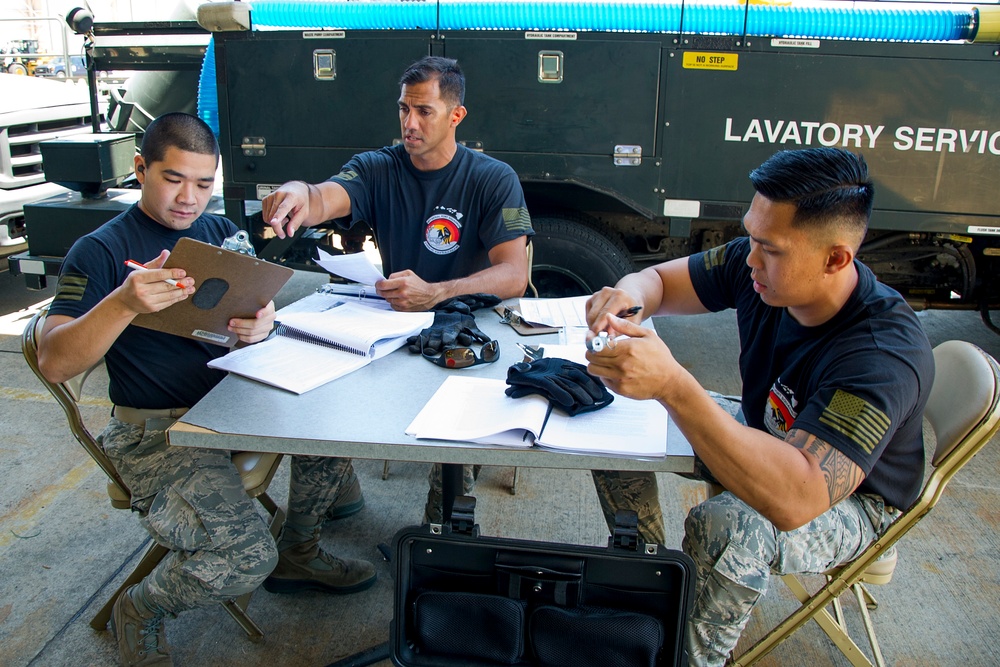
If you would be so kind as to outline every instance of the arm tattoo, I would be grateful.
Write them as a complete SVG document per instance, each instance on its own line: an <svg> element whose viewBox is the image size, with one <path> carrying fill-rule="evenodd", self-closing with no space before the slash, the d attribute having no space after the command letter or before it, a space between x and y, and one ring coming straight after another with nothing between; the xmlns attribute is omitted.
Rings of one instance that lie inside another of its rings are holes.
<svg viewBox="0 0 1000 667"><path fill-rule="evenodd" d="M813 435L799 429L792 428L787 434L786 441L817 461L826 481L831 507L852 493L864 479L864 473L855 463L840 451L828 443Z"/></svg>

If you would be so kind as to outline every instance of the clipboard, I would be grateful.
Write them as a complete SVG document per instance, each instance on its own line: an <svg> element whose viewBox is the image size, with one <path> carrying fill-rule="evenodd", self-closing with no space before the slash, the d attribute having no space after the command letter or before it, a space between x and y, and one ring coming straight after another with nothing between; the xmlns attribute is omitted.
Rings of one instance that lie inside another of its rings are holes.
<svg viewBox="0 0 1000 667"><path fill-rule="evenodd" d="M176 243L163 268L183 268L189 277L195 278L196 292L187 299L158 312L138 315L132 323L138 326L230 348L236 344L238 337L228 330L228 321L234 317L249 317L271 300L295 272L290 268L189 238L182 238Z"/></svg>
<svg viewBox="0 0 1000 667"><path fill-rule="evenodd" d="M499 314L501 318L501 323L507 324L511 327L520 335L527 336L560 332L560 328L543 325L534 324L524 320L513 304L502 303L494 307L495 312Z"/></svg>

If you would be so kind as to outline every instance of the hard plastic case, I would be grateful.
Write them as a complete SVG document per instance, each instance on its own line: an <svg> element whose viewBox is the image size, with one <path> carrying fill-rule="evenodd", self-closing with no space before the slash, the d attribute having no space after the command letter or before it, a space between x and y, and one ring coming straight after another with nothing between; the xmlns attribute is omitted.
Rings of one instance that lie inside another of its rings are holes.
<svg viewBox="0 0 1000 667"><path fill-rule="evenodd" d="M634 512L619 512L618 526L607 548L481 536L470 512L465 514L459 497L450 524L403 528L394 536L395 598L389 650L394 664L401 667L516 666L593 667L678 666L688 664L683 639L694 588L694 564L685 553L639 542Z"/></svg>

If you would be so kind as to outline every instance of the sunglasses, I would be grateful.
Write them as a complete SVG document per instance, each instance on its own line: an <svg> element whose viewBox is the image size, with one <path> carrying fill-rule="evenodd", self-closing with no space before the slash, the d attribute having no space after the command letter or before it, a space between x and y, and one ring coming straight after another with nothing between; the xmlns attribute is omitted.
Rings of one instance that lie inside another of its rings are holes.
<svg viewBox="0 0 1000 667"><path fill-rule="evenodd" d="M482 346L480 355L478 357L474 350L468 347L463 347L448 349L437 356L426 353L423 349L423 344L421 344L421 354L427 360L441 367L452 369L466 368L481 364L494 363L500 356L499 340L491 340Z"/></svg>

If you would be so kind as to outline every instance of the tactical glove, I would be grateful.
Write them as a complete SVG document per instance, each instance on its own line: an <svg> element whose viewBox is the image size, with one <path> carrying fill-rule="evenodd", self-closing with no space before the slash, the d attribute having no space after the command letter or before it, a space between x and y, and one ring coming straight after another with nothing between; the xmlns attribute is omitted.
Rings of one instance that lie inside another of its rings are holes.
<svg viewBox="0 0 1000 667"><path fill-rule="evenodd" d="M501 299L496 295L481 293L470 294L462 295L450 298L436 304L431 310L445 312L457 312L470 314L476 310L486 307L491 307L500 303Z"/></svg>
<svg viewBox="0 0 1000 667"><path fill-rule="evenodd" d="M612 402L613 398L600 379L588 373L585 366L564 359L554 358L541 358L528 363L523 362L515 364L508 369L506 395L516 398L531 394L538 394L544 397L571 416L605 407Z"/></svg>
<svg viewBox="0 0 1000 667"><path fill-rule="evenodd" d="M429 355L437 355L448 349L469 346L474 342L485 343L491 341L490 337L477 328L474 315L458 312L436 311L434 315L434 320L431 326L422 330L418 335L412 336L407 339L410 352L418 354L422 352Z"/></svg>

